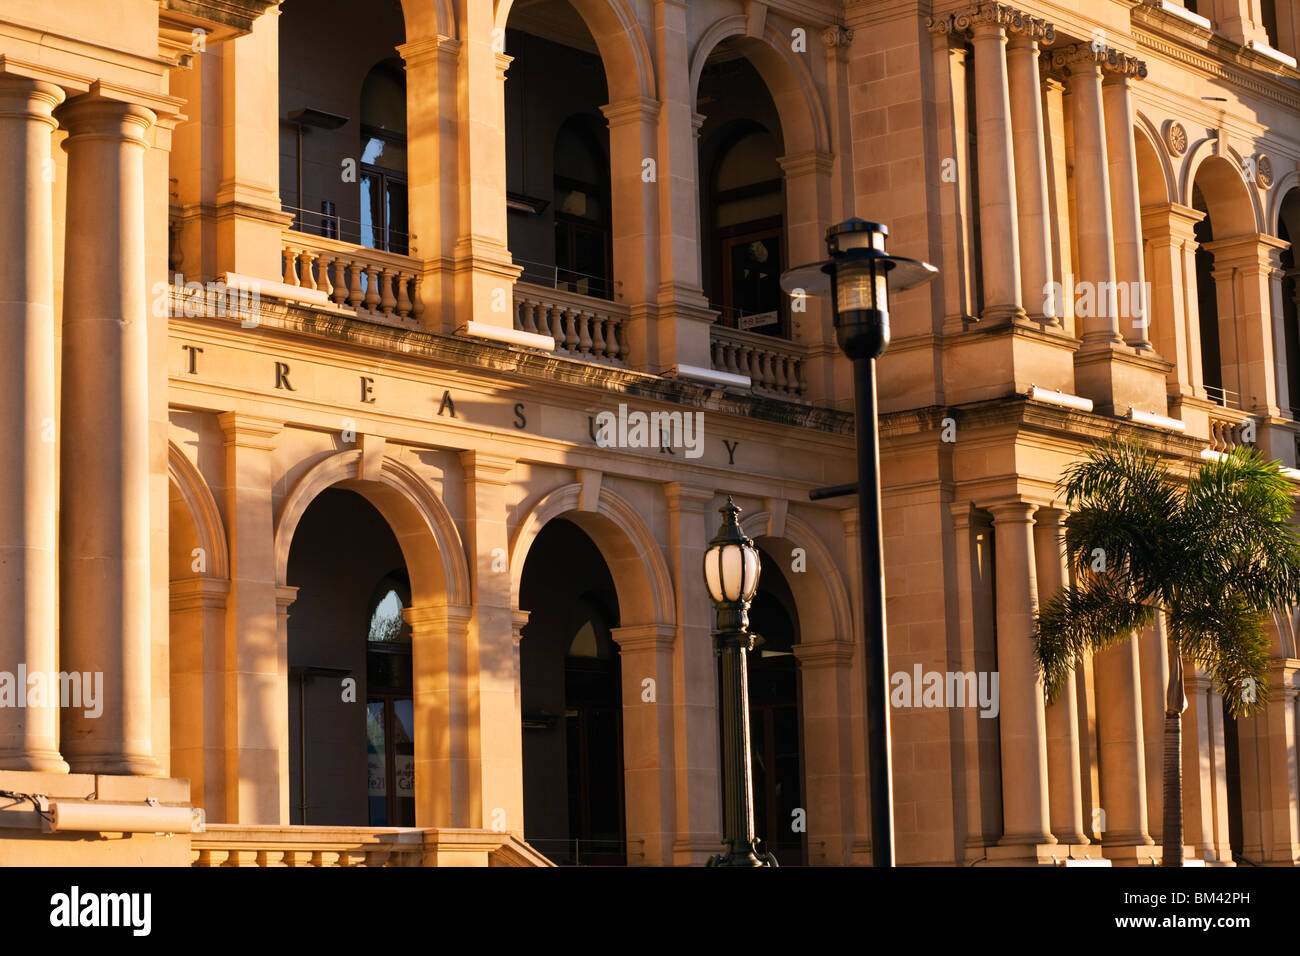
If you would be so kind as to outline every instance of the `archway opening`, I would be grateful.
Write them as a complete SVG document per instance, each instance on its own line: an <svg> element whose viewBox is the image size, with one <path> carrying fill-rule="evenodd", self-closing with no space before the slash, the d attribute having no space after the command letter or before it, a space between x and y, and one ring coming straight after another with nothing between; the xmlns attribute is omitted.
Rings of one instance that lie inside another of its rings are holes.
<svg viewBox="0 0 1300 956"><path fill-rule="evenodd" d="M610 152L608 125L600 108L610 101L605 69L595 39L579 12L565 0L516 0L510 12L505 41L511 60L506 83L506 178L509 246L513 260L523 268L519 281L603 299L613 299Z"/></svg>
<svg viewBox="0 0 1300 956"><path fill-rule="evenodd" d="M1277 237L1290 244L1281 254L1282 277L1281 284L1281 309L1283 320L1285 356L1290 414L1293 419L1300 419L1300 314L1300 284L1297 280L1296 240L1300 238L1300 186L1290 189L1280 206Z"/></svg>
<svg viewBox="0 0 1300 956"><path fill-rule="evenodd" d="M762 569L759 586L749 612L751 631L763 639L749 660L749 699L756 833L782 866L805 865L808 861L803 757L802 686L794 648L800 641L799 619L793 594L777 562L760 546Z"/></svg>
<svg viewBox="0 0 1300 956"><path fill-rule="evenodd" d="M287 584L299 588L288 621L290 777L290 823L297 824L355 826L415 826L414 723L411 632L401 613L411 602L411 584L399 542L382 514L361 494L333 486L320 493L306 509L294 531L288 558Z"/></svg>
<svg viewBox="0 0 1300 956"><path fill-rule="evenodd" d="M784 175L779 160L785 151L777 106L758 70L743 54L743 41L733 37L719 43L706 60L698 82L697 109L706 116L700 131L699 160L703 245L703 281L712 308L719 310L721 326L790 339L789 306L779 287L779 276L788 264Z"/></svg>
<svg viewBox="0 0 1300 956"><path fill-rule="evenodd" d="M622 742L621 654L611 632L619 625L619 602L606 560L590 537L575 524L561 517L548 521L531 545L522 573L518 607L531 613L520 643L520 685L523 732L524 822L526 840L559 865L624 865L627 860Z"/></svg>
<svg viewBox="0 0 1300 956"><path fill-rule="evenodd" d="M406 29L400 0L285 0L279 19L280 193L285 211L294 215L294 230L405 255L408 249L405 172L405 70L395 51L405 41Z"/></svg>

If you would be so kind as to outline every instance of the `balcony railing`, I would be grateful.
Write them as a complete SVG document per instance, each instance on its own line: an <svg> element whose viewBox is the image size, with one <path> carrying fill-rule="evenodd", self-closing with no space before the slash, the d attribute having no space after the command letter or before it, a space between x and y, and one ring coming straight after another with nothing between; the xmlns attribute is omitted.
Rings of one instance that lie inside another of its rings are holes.
<svg viewBox="0 0 1300 956"><path fill-rule="evenodd" d="M268 867L291 866L341 867L358 866L553 866L538 851L509 834L484 830L302 826L270 826L209 824L205 832L193 834L191 841L192 865L200 867Z"/></svg>
<svg viewBox="0 0 1300 956"><path fill-rule="evenodd" d="M808 385L803 378L804 348L796 343L756 333L714 325L711 329L712 366L714 370L749 376L754 392L789 399L800 399Z"/></svg>
<svg viewBox="0 0 1300 956"><path fill-rule="evenodd" d="M1243 428L1252 416L1238 409L1220 406L1209 411L1209 445L1212 450L1226 454L1246 443L1243 438Z"/></svg>
<svg viewBox="0 0 1300 956"><path fill-rule="evenodd" d="M335 304L355 309L360 317L377 322L411 328L421 328L420 318L424 310L420 287L421 261L411 257L363 247L333 239L287 229L283 235L283 281L289 285L324 291Z"/></svg>
<svg viewBox="0 0 1300 956"><path fill-rule="evenodd" d="M517 330L550 336L555 339L557 352L577 359L616 366L625 366L627 353L626 334L628 311L622 304L565 291L517 281L514 288L514 326Z"/></svg>

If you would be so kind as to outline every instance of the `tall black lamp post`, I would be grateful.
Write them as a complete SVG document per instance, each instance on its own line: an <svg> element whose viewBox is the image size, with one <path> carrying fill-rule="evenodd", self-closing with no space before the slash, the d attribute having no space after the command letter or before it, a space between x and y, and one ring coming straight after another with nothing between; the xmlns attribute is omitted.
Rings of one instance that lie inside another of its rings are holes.
<svg viewBox="0 0 1300 956"><path fill-rule="evenodd" d="M781 280L783 291L796 296L832 293L837 341L854 366L858 483L814 492L814 499L858 492L866 645L866 710L873 866L893 866L894 860L888 695L888 661L885 618L885 592L881 514L876 361L885 351L890 340L888 292L909 289L938 275L934 265L885 253L887 226L854 218L832 227L826 234L830 260L786 271Z"/></svg>
<svg viewBox="0 0 1300 956"><path fill-rule="evenodd" d="M761 569L758 550L736 521L740 511L729 496L726 506L719 509L724 521L704 555L704 578L717 610L717 628L713 636L720 654L724 792L724 841L728 851L708 861L710 866L757 867L775 864L774 857L757 853L754 823L747 672L747 654L754 648L754 636L748 633L748 608L756 590Z"/></svg>

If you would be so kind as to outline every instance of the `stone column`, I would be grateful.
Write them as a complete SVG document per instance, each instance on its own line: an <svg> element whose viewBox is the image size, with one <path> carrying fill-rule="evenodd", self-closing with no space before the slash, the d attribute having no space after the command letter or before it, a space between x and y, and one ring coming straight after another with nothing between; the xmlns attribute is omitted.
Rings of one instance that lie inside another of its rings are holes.
<svg viewBox="0 0 1300 956"><path fill-rule="evenodd" d="M412 628L413 669L416 825L422 827L455 827L467 825L468 809L466 798L464 675L459 663L471 615L471 608L443 604L432 606L417 606L406 609L403 615Z"/></svg>
<svg viewBox="0 0 1300 956"><path fill-rule="evenodd" d="M215 203L216 272L233 272L263 280L279 281L282 275L283 230L291 224L294 215L282 211L278 177L281 119L279 97L267 93L277 89L279 74L279 8L256 19L251 33L219 44L203 55L203 69L215 68L221 90L212 110L212 133L219 138L220 147L211 154L219 158L214 193L202 201ZM210 170L203 168L201 182L208 182ZM289 109L305 104L284 104Z"/></svg>
<svg viewBox="0 0 1300 956"><path fill-rule="evenodd" d="M612 250L616 300L628 306L630 313L626 334L629 353L622 357L634 368L653 371L651 357L657 354L655 322L649 306L657 297L659 265L657 183L644 181L642 160L655 157L655 138L660 110L658 102L645 97L637 97L602 106L610 131Z"/></svg>
<svg viewBox="0 0 1300 956"><path fill-rule="evenodd" d="M1047 25L1030 18L1008 39L1007 52L1016 194L1022 299L1029 316L1051 324L1058 323L1059 307L1050 294L1053 277L1052 241L1047 172L1047 156L1039 68L1039 38L1051 40Z"/></svg>
<svg viewBox="0 0 1300 956"><path fill-rule="evenodd" d="M407 91L407 137L410 255L423 263L420 292L426 307L420 319L430 331L452 333L456 328L454 274L451 264L458 234L457 205L459 200L458 147L456 135L457 83L460 43L452 38L426 35L408 35L408 41L397 49L405 64Z"/></svg>
<svg viewBox="0 0 1300 956"><path fill-rule="evenodd" d="M57 85L0 74L0 188L5 194L0 222L0 371L5 385L0 407L11 434L0 468L0 602L8 619L0 633L0 668L52 675L58 670L56 537L57 483L53 237L52 112L65 96ZM0 769L65 773L69 768L58 753L59 708L45 704L32 705L24 699L25 706L0 708ZM14 691L25 698L27 687L25 681Z"/></svg>
<svg viewBox="0 0 1300 956"><path fill-rule="evenodd" d="M657 156L659 255L659 279L656 353L650 358L650 371L661 371L679 364L707 368L711 365L709 328L714 319L701 285L700 222L697 163L698 157L693 108L694 91L690 89L690 47L686 0L653 0L653 39L659 102Z"/></svg>
<svg viewBox="0 0 1300 956"><path fill-rule="evenodd" d="M979 214L984 302L983 317L988 320L1007 323L1025 315L1022 294L1016 182L1017 172L1014 160L1006 42L1007 11L996 4L981 7L972 24L974 56L978 168Z"/></svg>
<svg viewBox="0 0 1300 956"><path fill-rule="evenodd" d="M854 644L844 635L839 639L796 644L793 650L801 672L805 794L811 865L849 865L852 861L853 825L852 693L851 687ZM776 820L776 826L790 827L790 820ZM813 847L823 847L820 857ZM760 838L769 839L770 834L759 834Z"/></svg>
<svg viewBox="0 0 1300 956"><path fill-rule="evenodd" d="M1032 846L1055 843L1049 827L1048 769L1045 716L1041 679L1034 656L1032 637L1037 598L1033 534L1034 504L1020 500L998 502L988 507L994 519L997 635L1004 828L1000 845L1025 844Z"/></svg>
<svg viewBox="0 0 1300 956"><path fill-rule="evenodd" d="M939 206L943 220L951 226L940 231L942 261L946 264L937 281L942 282L945 307L944 333L959 334L975 315L977 278L974 251L968 125L968 105L966 97L967 54L963 45L955 45L952 37L953 25L950 17L930 18L927 25L932 37L935 91L938 121L936 131L939 154L952 160L951 175L940 177Z"/></svg>
<svg viewBox="0 0 1300 956"><path fill-rule="evenodd" d="M217 417L225 437L225 518L230 550L230 590L227 604L224 658L226 717L225 727L226 767L224 820L229 823L288 824L289 818L287 612L295 591L277 585L274 539L273 487L277 477L272 456L282 423L229 411Z"/></svg>
<svg viewBox="0 0 1300 956"><path fill-rule="evenodd" d="M1140 690L1141 686L1138 643L1135 635L1094 655L1096 705L1098 728L1100 775L1100 807L1105 813L1104 849L1107 855L1133 860L1133 847L1152 845L1147 819L1147 792Z"/></svg>
<svg viewBox="0 0 1300 956"><path fill-rule="evenodd" d="M787 259L792 263L812 262L825 257L825 233L830 223L833 158L829 153L809 151L804 153L784 156L778 160L785 178ZM804 399L819 405L832 405L835 397L835 364L842 359L833 328L828 297L813 296L802 299L800 306L804 311L791 311L791 338L808 349L808 357L801 369L808 386Z"/></svg>
<svg viewBox="0 0 1300 956"><path fill-rule="evenodd" d="M1106 54L1094 52L1089 46L1081 45L1056 55L1069 72L1068 82L1073 118L1074 183L1076 196L1079 279L1097 287L1113 288L1116 270L1112 231L1111 195L1102 96L1102 65ZM1098 303L1094 294L1092 315L1078 317L1075 335L1081 331L1084 349L1104 349L1123 342L1116 317Z"/></svg>
<svg viewBox="0 0 1300 956"><path fill-rule="evenodd" d="M1075 845L1088 843L1083 826L1078 714L1078 702L1075 673L1071 671L1057 699L1045 709L1051 829L1061 843ZM1036 571L1040 594L1044 601L1059 592L1067 583L1068 575L1062 540L1065 512L1058 508L1040 507L1035 513L1035 541Z"/></svg>
<svg viewBox="0 0 1300 956"><path fill-rule="evenodd" d="M611 632L620 649L622 682L623 750L628 863L653 866L671 865L676 826L673 720L674 703L673 658L675 630L671 625L649 624L618 627Z"/></svg>
<svg viewBox="0 0 1300 956"><path fill-rule="evenodd" d="M1190 659L1184 657L1184 683L1189 705L1183 716L1183 784L1184 844L1193 848L1198 858L1214 861L1231 862L1229 835L1223 704L1222 697L1204 672Z"/></svg>
<svg viewBox="0 0 1300 956"><path fill-rule="evenodd" d="M1163 317L1151 330L1150 337L1157 352L1174 366L1169 375L1169 390L1172 396L1196 397L1203 388L1199 329L1193 327L1197 320L1194 226L1206 214L1178 204L1164 204L1145 208L1142 214L1141 231L1146 240L1152 286L1151 313Z"/></svg>
<svg viewBox="0 0 1300 956"><path fill-rule="evenodd" d="M1104 117L1115 253L1116 280L1122 285L1116 294L1120 309L1128 314L1116 316L1127 344L1137 349L1151 349L1148 328L1152 318L1147 300L1143 259L1143 240L1137 175L1133 109L1130 85L1131 77L1146 75L1146 66L1139 61L1126 56L1117 58L1117 65L1108 70L1103 87Z"/></svg>
<svg viewBox="0 0 1300 956"><path fill-rule="evenodd" d="M1280 417L1270 299L1272 273L1279 268L1279 256L1287 244L1264 233L1205 242L1204 248L1213 254L1213 269L1221 328L1228 322L1235 334L1219 334L1225 387L1239 392L1242 409L1266 417ZM1279 449L1271 452L1274 457L1282 457Z"/></svg>
<svg viewBox="0 0 1300 956"><path fill-rule="evenodd" d="M710 523L717 513L710 507L715 497L711 489L674 483L664 486L668 505L669 563L677 593L677 629L674 652L674 686L673 690L676 781L676 839L673 845L673 862L678 865L701 864L721 850L721 791L716 654L711 637L712 605L701 571L704 553L714 530Z"/></svg>
<svg viewBox="0 0 1300 956"><path fill-rule="evenodd" d="M58 108L58 120L67 130L68 173L63 326L60 553L61 669L103 674L104 712L97 718L86 718L79 707L63 710L61 746L73 771L112 774L151 774L159 769L152 755L149 539L148 297L144 208L144 156L155 113L139 105L84 94Z"/></svg>
<svg viewBox="0 0 1300 956"><path fill-rule="evenodd" d="M210 823L229 823L222 815L227 804L225 789L224 717L225 713L224 675L225 615L229 583L219 578L197 575L170 581L169 648L170 718L172 759L170 774L190 780L190 797L194 806L204 806Z"/></svg>
<svg viewBox="0 0 1300 956"><path fill-rule="evenodd" d="M1269 703L1263 710L1238 720L1243 855L1252 862L1268 865L1293 865L1300 856L1300 776L1296 754L1300 741L1300 661L1293 658L1275 658L1269 662Z"/></svg>
<svg viewBox="0 0 1300 956"><path fill-rule="evenodd" d="M454 249L455 324L460 327L470 320L513 329L512 287L522 268L514 264L507 246L504 80L511 57L496 48L494 4L457 3L459 54L456 119L459 166L459 193L456 239ZM504 296L505 310L494 310L494 303L501 303Z"/></svg>
<svg viewBox="0 0 1300 956"><path fill-rule="evenodd" d="M978 526L970 501L965 501L951 505L955 545L956 586L961 649L960 668L963 673L994 670L991 635L986 632L990 622L992 597L987 564L989 533L986 517ZM980 718L977 710L967 707L960 716L964 736L962 750L963 779L962 785L965 795L965 848L967 861L985 856L985 847L997 843L1001 826L1001 809L996 721Z"/></svg>
<svg viewBox="0 0 1300 956"><path fill-rule="evenodd" d="M1155 623L1138 634L1139 663L1141 679L1141 704L1143 716L1143 745L1146 780L1148 832L1156 844L1161 844L1163 836L1163 781L1164 725L1169 674L1168 653L1163 613L1158 613Z"/></svg>
<svg viewBox="0 0 1300 956"><path fill-rule="evenodd" d="M1043 79L1042 106L1046 131L1047 170L1050 213L1049 219L1052 247L1052 280L1061 284L1062 298L1056 304L1056 317L1063 331L1073 337L1076 333L1073 311L1074 296L1073 255L1073 241L1070 226L1070 194L1065 126L1066 109L1064 84L1054 77Z"/></svg>
<svg viewBox="0 0 1300 956"><path fill-rule="evenodd" d="M473 611L467 637L466 657L469 694L468 744L470 827L501 827L523 838L522 725L516 718L516 672L510 573L494 569L493 553L510 554L507 492L511 485L516 465L515 459L471 450L462 452L467 512L465 543L470 558Z"/></svg>

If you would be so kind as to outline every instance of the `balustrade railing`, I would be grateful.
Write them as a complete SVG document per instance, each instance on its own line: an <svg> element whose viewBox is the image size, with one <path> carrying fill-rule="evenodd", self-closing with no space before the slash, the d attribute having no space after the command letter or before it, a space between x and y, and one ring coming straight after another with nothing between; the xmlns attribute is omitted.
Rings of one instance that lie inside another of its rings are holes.
<svg viewBox="0 0 1300 956"><path fill-rule="evenodd" d="M354 308L359 316L374 321L410 327L420 327L420 319L424 309L420 286L421 262L414 258L295 231L285 231L283 239L283 281L289 285L323 291L336 305Z"/></svg>
<svg viewBox="0 0 1300 956"><path fill-rule="evenodd" d="M557 352L575 358L600 363L621 366L627 365L626 325L628 317L627 308L614 302L517 281L514 288L514 326L517 330L554 337Z"/></svg>
<svg viewBox="0 0 1300 956"><path fill-rule="evenodd" d="M1246 434L1247 424L1252 421L1252 416L1240 410L1226 407L1218 407L1209 411L1209 445L1212 450L1223 453L1227 453L1238 447L1248 443L1247 438L1254 439L1253 430Z"/></svg>
<svg viewBox="0 0 1300 956"><path fill-rule="evenodd" d="M712 366L713 370L750 376L752 389L756 392L789 399L799 399L808 386L803 377L804 348L798 344L764 335L715 325L711 329Z"/></svg>

